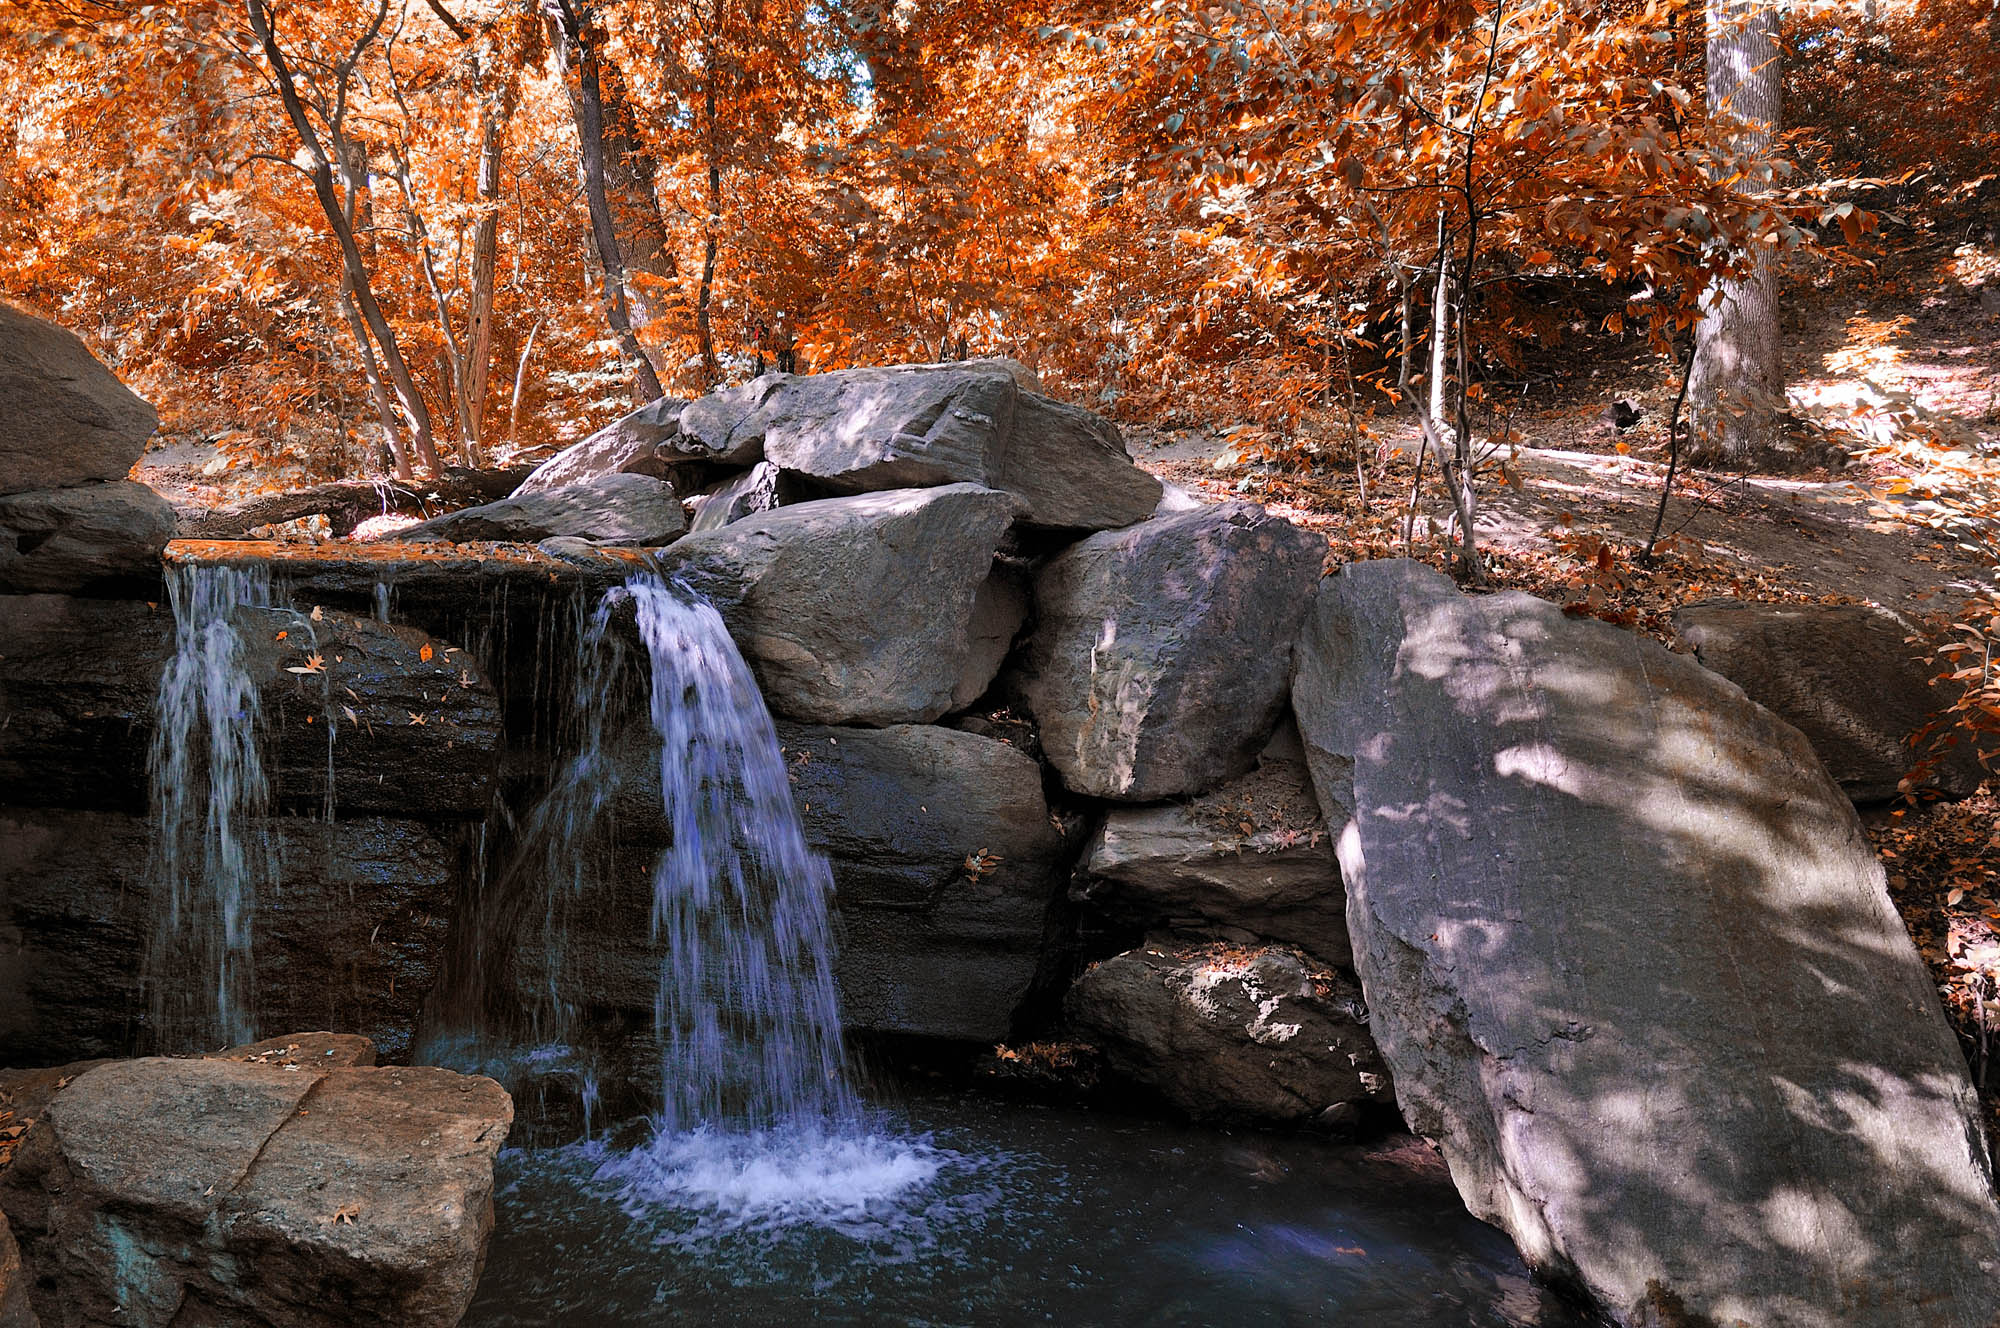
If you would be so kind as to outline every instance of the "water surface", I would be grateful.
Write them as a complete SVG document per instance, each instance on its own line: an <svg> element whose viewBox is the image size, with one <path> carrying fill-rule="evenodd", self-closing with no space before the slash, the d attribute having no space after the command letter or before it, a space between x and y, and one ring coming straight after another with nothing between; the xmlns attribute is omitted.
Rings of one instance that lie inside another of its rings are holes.
<svg viewBox="0 0 2000 1328"><path fill-rule="evenodd" d="M1531 1282L1506 1237L1466 1215L1442 1170L1412 1143L1364 1148L1307 1139L1209 1131L1110 1116L926 1093L874 1111L869 1131L805 1139L720 1134L666 1135L630 1154L593 1146L502 1153L495 1237L469 1325L884 1325L1365 1325L1369 1328L1578 1328L1588 1322Z"/></svg>

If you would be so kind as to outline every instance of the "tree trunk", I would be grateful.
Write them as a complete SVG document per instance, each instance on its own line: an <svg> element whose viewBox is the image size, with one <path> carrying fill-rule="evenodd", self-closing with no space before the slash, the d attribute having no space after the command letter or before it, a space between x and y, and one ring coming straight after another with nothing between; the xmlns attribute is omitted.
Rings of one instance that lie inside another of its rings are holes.
<svg viewBox="0 0 2000 1328"><path fill-rule="evenodd" d="M512 97L504 90L496 100L481 109L482 138L476 185L478 203L481 209L473 231L464 406L466 414L469 464L477 466L484 462L484 417L491 373L501 167Z"/></svg>
<svg viewBox="0 0 2000 1328"><path fill-rule="evenodd" d="M312 163L310 174L316 197L341 249L345 273L356 308L379 347L381 360L410 427L413 445L419 462L432 473L439 469L428 410L403 358L398 343L374 295L352 231L335 189L331 164L299 96L292 73L278 45L275 30L262 0L246 0L248 17L271 69L288 117Z"/></svg>
<svg viewBox="0 0 2000 1328"><path fill-rule="evenodd" d="M713 0L704 47L707 187L708 214L704 226L704 259L697 303L697 330L705 387L713 385L720 376L714 344L711 316L712 293L718 252L717 228L720 218L721 197L717 123L717 81L716 34L722 18L722 0Z"/></svg>
<svg viewBox="0 0 2000 1328"><path fill-rule="evenodd" d="M1775 258L1768 246L1756 244L1754 269L1742 280L1722 280L1713 291L1697 325L1688 400L1699 454L1741 463L1772 448L1784 391L1779 320L1779 284ZM1737 156L1761 156L1769 151L1780 125L1781 95L1778 15L1770 0L1707 0L1707 102L1711 133L1727 133L1725 146ZM1740 192L1759 193L1769 185L1767 175L1746 175L1736 186Z"/></svg>
<svg viewBox="0 0 2000 1328"><path fill-rule="evenodd" d="M564 65L576 64L577 91L573 98L592 236L601 265L603 302L607 323L617 342L634 384L634 398L640 405L665 396L656 373L632 327L625 292L626 276L607 193L599 64L594 42L587 30L589 7L558 0L557 49ZM569 70L561 70L567 85Z"/></svg>
<svg viewBox="0 0 2000 1328"><path fill-rule="evenodd" d="M355 304L351 282L344 266L339 291L339 300L345 321L356 344L394 475L400 480L411 481L414 476L390 395L383 381L366 325ZM341 165L342 211L351 232L358 226L363 200L362 187L365 154L360 151L360 145L349 140L335 143Z"/></svg>

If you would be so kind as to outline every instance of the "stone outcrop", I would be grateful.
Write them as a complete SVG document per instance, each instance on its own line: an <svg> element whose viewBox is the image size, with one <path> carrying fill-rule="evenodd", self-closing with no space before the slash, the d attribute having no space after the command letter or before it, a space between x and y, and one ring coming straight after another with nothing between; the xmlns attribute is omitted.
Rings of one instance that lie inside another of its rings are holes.
<svg viewBox="0 0 2000 1328"><path fill-rule="evenodd" d="M1858 804L1892 799L1919 754L1908 742L1953 696L1929 685L1934 669L1926 663L1921 626L1897 614L1874 606L1706 601L1684 607L1673 616L1677 635L1706 667L1724 676L1803 733L1842 789ZM1985 776L1969 743L1949 748L1923 785L1960 798L1974 792Z"/></svg>
<svg viewBox="0 0 2000 1328"><path fill-rule="evenodd" d="M637 474L664 480L671 471L665 452L678 433L680 416L687 403L676 398L662 398L641 407L557 454L531 472L515 491L516 496L551 491L613 474Z"/></svg>
<svg viewBox="0 0 2000 1328"><path fill-rule="evenodd" d="M420 1005L436 979L455 903L458 849L429 825L406 819L364 817L333 823L278 816L271 825L282 886L258 900L253 926L255 1008L263 1025L338 1029L366 1034L391 1058L406 1057ZM0 808L0 935L9 938L0 948L0 1063L37 1064L127 1054L143 1041L146 1002L139 985L149 921L146 871L154 833L147 819L118 813Z"/></svg>
<svg viewBox="0 0 2000 1328"><path fill-rule="evenodd" d="M41 1328L29 1300L26 1279L18 1248L4 1213L0 1213L0 1328Z"/></svg>
<svg viewBox="0 0 2000 1328"><path fill-rule="evenodd" d="M1101 1049L1111 1070L1156 1092L1183 1114L1195 1119L1285 1124L1319 1121L1348 1127L1358 1122L1364 1108L1393 1105L1389 1077L1370 1039L1359 989L1347 978L1291 948L1151 944L1095 964L1078 978L1065 999L1065 1012L1079 1031Z"/></svg>
<svg viewBox="0 0 2000 1328"><path fill-rule="evenodd" d="M719 529L745 517L769 511L805 498L795 479L773 463L766 461L717 484L694 500L694 513L689 529L696 533Z"/></svg>
<svg viewBox="0 0 2000 1328"><path fill-rule="evenodd" d="M455 1326L471 1302L492 1224L493 1161L512 1120L512 1104L497 1083L431 1068L328 1068L237 1060L146 1060L104 1064L79 1075L50 1102L0 1181L0 1204L21 1246L32 1301L47 1328L212 1323L283 1325L287 1328Z"/></svg>
<svg viewBox="0 0 2000 1328"><path fill-rule="evenodd" d="M501 723L493 687L465 651L419 630L325 610L243 608L236 618L271 740L264 762L279 806L312 813L324 810L331 769L336 812L483 817L489 801ZM175 626L167 604L32 594L0 600L0 804L142 811L147 805L147 756L162 673L175 648Z"/></svg>
<svg viewBox="0 0 2000 1328"><path fill-rule="evenodd" d="M1355 953L1375 1035L1409 1126L1438 1143L1472 1212L1510 1232L1531 1266L1584 1287L1622 1324L1986 1327L2000 1311L2000 1221L1977 1103L1959 1050L1853 811L1800 734L1691 659L1518 593L1466 598L1438 573L1411 562L1357 563L1323 582L1301 644L1293 700L1322 804L1335 822Z"/></svg>
<svg viewBox="0 0 2000 1328"><path fill-rule="evenodd" d="M1293 643L1324 556L1324 539L1245 503L1228 503L1091 536L1048 562L1033 589L1038 622L1029 641L1023 690L1050 760L1071 790L1096 797L1146 801L1201 792L1249 767L1283 711Z"/></svg>
<svg viewBox="0 0 2000 1328"><path fill-rule="evenodd" d="M1344 964L1350 961L1343 892L1331 838L1321 817L1295 730L1287 722L1251 772L1185 802L1112 809L1086 851L1070 899L1105 918L1152 932L1222 935L1293 943L1324 963Z"/></svg>
<svg viewBox="0 0 2000 1328"><path fill-rule="evenodd" d="M1017 374L990 362L850 369L810 376L771 374L692 402L680 417L681 436L669 445L681 459L743 468L765 460L830 492L853 493L968 482L1013 493L1022 500L1024 522L1053 529L1094 530L1125 525L1149 515L1159 499L1160 483L1132 463L1115 426L1087 411L1059 403L1021 387Z"/></svg>
<svg viewBox="0 0 2000 1328"><path fill-rule="evenodd" d="M122 480L143 454L145 442L158 424L155 409L125 387L72 332L0 302L0 495Z"/></svg>
<svg viewBox="0 0 2000 1328"><path fill-rule="evenodd" d="M143 484L120 480L0 496L0 593L116 593L157 594L161 552L173 535L176 520L170 504Z"/></svg>
<svg viewBox="0 0 2000 1328"><path fill-rule="evenodd" d="M816 501L744 518L718 530L689 536L675 543L662 562L716 604L775 713L803 721L879 725L938 719L966 689L975 602L1016 508L1013 497L974 485L957 484Z"/></svg>
<svg viewBox="0 0 2000 1328"><path fill-rule="evenodd" d="M445 514L395 532L389 537L402 542L442 541L457 543L484 541L536 542L552 537L572 537L628 546L655 546L669 543L687 530L685 515L670 483L644 474L615 472L554 487L525 488L506 499Z"/></svg>

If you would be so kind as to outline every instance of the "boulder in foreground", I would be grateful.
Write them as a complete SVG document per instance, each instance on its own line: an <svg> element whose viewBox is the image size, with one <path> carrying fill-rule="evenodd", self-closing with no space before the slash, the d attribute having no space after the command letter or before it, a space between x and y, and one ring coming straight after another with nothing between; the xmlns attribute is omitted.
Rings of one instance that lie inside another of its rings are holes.
<svg viewBox="0 0 2000 1328"><path fill-rule="evenodd" d="M145 442L158 424L154 408L127 388L70 331L0 302L0 495L123 479L143 454Z"/></svg>
<svg viewBox="0 0 2000 1328"><path fill-rule="evenodd" d="M1220 943L1189 946L1153 944L1104 960L1081 975L1064 1000L1069 1019L1104 1052L1108 1066L1126 1078L1152 1089L1190 1118L1294 1125L1316 1119L1343 1125L1357 1123L1363 1108L1394 1102L1388 1075L1368 1033L1367 1011L1353 982L1290 947L1240 947Z"/></svg>
<svg viewBox="0 0 2000 1328"><path fill-rule="evenodd" d="M19 1240L33 1304L47 1328L93 1325L282 1325L286 1328L449 1328L461 1319L473 1295L492 1222L493 1160L512 1119L511 1101L494 1081L430 1068L320 1068L249 1061L146 1059L103 1064L80 1075L58 1094L23 1141L13 1166L0 1177L0 1203Z"/></svg>
<svg viewBox="0 0 2000 1328"><path fill-rule="evenodd" d="M1293 700L1322 805L1336 826L1356 959L1376 1037L1410 1128L1438 1143L1470 1209L1511 1234L1531 1267L1582 1286L1623 1325L1988 1328L2000 1311L2000 1222L1983 1131L1963 1059L1854 812L1798 732L1692 661L1609 625L1566 618L1556 606L1516 593L1471 598L1419 563L1357 563L1323 582L1301 643Z"/></svg>
<svg viewBox="0 0 2000 1328"><path fill-rule="evenodd" d="M157 599L162 552L175 533L176 517L168 502L144 484L120 480L0 496L0 594L44 593L131 594Z"/></svg>

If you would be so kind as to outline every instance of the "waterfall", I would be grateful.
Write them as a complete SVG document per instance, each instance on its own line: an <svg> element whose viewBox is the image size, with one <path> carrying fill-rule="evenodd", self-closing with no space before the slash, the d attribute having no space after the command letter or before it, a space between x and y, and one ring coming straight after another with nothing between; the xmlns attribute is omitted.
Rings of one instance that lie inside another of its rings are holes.
<svg viewBox="0 0 2000 1328"><path fill-rule="evenodd" d="M651 666L650 716L658 738L662 807L672 836L653 873L653 937L665 949L654 1023L662 1048L662 1128L671 1132L724 1122L753 1127L852 1121L858 1114L842 1048L829 910L834 885L827 864L805 841L773 723L752 675L712 605L653 576L627 583Z"/></svg>
<svg viewBox="0 0 2000 1328"><path fill-rule="evenodd" d="M191 1051L254 1040L251 935L257 896L271 878L273 859L265 826L269 792L259 748L259 702L236 619L237 609L270 605L270 582L266 570L176 565L167 573L177 646L162 675L149 760L154 843L149 879L151 922L145 971L156 1050Z"/></svg>

